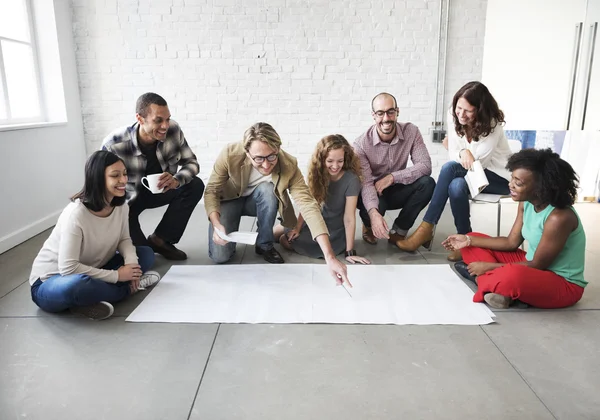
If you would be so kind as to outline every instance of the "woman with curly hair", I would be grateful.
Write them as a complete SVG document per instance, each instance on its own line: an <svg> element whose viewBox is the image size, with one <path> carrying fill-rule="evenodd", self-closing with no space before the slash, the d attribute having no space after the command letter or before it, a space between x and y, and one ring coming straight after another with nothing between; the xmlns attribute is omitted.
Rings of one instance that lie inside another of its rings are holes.
<svg viewBox="0 0 600 420"><path fill-rule="evenodd" d="M507 308L516 300L541 308L558 308L570 306L579 301L587 284L584 278L584 271L586 238L581 221L573 206L576 197L578 178L571 165L549 149L542 150L526 149L511 156L506 168L513 173L509 186L512 199L519 202L517 217L508 237L492 238L479 233L451 235L442 243L447 249L461 251L464 262L455 263L456 270L464 277L477 282L478 290L472 299L476 302L486 302L494 308ZM525 238L529 244L527 253L518 248Z"/></svg>
<svg viewBox="0 0 600 420"><path fill-rule="evenodd" d="M354 242L356 223L356 212L358 197L361 188L360 173L360 163L351 146L342 135L329 135L320 140L313 154L309 165L308 186L311 193L321 206L322 214L328 228L332 247L335 253L339 254L345 251L346 260L351 263L370 264L368 260L355 254ZM283 247L313 258L323 258L323 254L317 243L313 240L307 225L300 213L295 229L284 229L280 226L276 226L274 233Z"/></svg>
<svg viewBox="0 0 600 420"><path fill-rule="evenodd" d="M439 220L449 199L457 233L464 234L471 232L469 196L469 190L464 177L477 159L481 164L490 184L482 192L494 194L509 194L508 183L510 175L505 166L511 153L508 141L503 131L504 115L486 86L479 82L468 82L455 95L448 116L448 127L454 127L454 130L448 129L448 149L450 161L443 165L429 206L421 224L414 233L403 241L398 241L397 246L404 251L414 251L423 245L430 249L435 227ZM448 256L449 261L460 261L460 253L453 253Z"/></svg>

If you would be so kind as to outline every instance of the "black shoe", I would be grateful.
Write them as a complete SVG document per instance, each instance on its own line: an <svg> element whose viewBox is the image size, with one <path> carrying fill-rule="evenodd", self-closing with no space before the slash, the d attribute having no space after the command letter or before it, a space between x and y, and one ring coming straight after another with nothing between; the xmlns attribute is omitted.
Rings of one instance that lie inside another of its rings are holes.
<svg viewBox="0 0 600 420"><path fill-rule="evenodd" d="M527 304L519 300L514 300L511 306L511 308L518 309L525 309L529 308L530 305Z"/></svg>
<svg viewBox="0 0 600 420"><path fill-rule="evenodd" d="M178 249L173 245L152 234L147 238L149 244L155 253L159 253L164 257L169 260L186 260L187 256L184 252Z"/></svg>
<svg viewBox="0 0 600 420"><path fill-rule="evenodd" d="M280 264L284 263L284 260L278 251L273 247L269 248L271 249L264 250L257 246L255 246L255 250L256 254L261 255L263 256L264 260L272 264Z"/></svg>
<svg viewBox="0 0 600 420"><path fill-rule="evenodd" d="M462 261L454 264L454 267L459 274L464 278L473 282L476 283L476 276L472 276L468 271L467 264Z"/></svg>

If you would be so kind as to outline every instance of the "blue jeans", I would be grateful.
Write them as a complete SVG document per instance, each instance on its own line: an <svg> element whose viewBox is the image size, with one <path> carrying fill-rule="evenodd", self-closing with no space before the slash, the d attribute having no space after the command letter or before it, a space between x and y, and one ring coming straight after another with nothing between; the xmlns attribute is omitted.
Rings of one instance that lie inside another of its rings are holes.
<svg viewBox="0 0 600 420"><path fill-rule="evenodd" d="M444 164L442 168L429 206L423 220L428 223L437 224L449 198L457 233L464 234L471 232L469 197L469 190L466 182L464 178L467 172L460 163L453 161L449 161ZM509 194L508 180L486 169L484 171L487 177L489 184L482 192L492 194Z"/></svg>
<svg viewBox="0 0 600 420"><path fill-rule="evenodd" d="M274 185L270 182L263 182L257 186L251 195L232 200L224 201L220 202L220 222L228 233L238 230L242 215L257 217L258 234L256 246L264 250L272 249L274 240L273 229L278 210L278 201L274 191ZM209 246L209 257L215 262L219 264L229 261L234 255L236 251L236 243L229 242L224 247L214 243L213 238L213 228L212 223L209 226L208 236Z"/></svg>
<svg viewBox="0 0 600 420"><path fill-rule="evenodd" d="M31 286L31 293L32 299L37 306L48 312L60 312L75 306L88 306L103 301L114 303L123 299L130 294L129 282L108 283L104 281L95 279L85 274L73 274L64 276L57 274L43 281L39 279ZM142 271L146 272L153 265L155 258L154 252L150 247L140 246L135 248ZM124 258L118 253L101 268L109 270L116 270L124 264Z"/></svg>

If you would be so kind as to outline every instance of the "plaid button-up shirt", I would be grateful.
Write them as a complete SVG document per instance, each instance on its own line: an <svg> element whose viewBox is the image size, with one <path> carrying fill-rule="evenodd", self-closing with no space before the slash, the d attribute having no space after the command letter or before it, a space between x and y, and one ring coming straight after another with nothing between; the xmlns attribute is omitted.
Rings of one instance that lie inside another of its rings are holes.
<svg viewBox="0 0 600 420"><path fill-rule="evenodd" d="M396 135L391 142L382 142L374 125L365 133L357 138L354 143L354 148L359 158L363 175L363 180L361 196L367 212L373 208L378 208L379 200L374 183L389 174L393 175L395 184L411 184L421 177L431 175L432 169L431 159L418 127L411 123L396 123ZM409 156L413 164L412 167L407 168Z"/></svg>
<svg viewBox="0 0 600 420"><path fill-rule="evenodd" d="M171 119L165 140L157 143L156 154L163 171L170 173L179 181L180 187L191 181L199 172L199 166L196 156L188 145L183 132L175 121ZM145 156L141 151L138 144L138 131L139 123L115 130L103 140L102 149L115 153L124 161L128 173L127 194L128 201L134 199L141 184L141 179L145 174L147 161Z"/></svg>

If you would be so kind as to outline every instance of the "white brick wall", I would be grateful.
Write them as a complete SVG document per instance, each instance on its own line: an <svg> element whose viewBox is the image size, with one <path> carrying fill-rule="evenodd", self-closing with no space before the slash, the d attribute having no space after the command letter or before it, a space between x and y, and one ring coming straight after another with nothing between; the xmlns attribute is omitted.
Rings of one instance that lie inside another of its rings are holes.
<svg viewBox="0 0 600 420"><path fill-rule="evenodd" d="M486 13L487 9L487 1L473 0L451 0L449 33L448 38L448 56L445 92L445 110L451 105L452 98L458 89L467 82L474 80L481 80Z"/></svg>
<svg viewBox="0 0 600 420"><path fill-rule="evenodd" d="M396 95L401 112L399 120L413 122L419 126L427 142L436 168L447 159L440 145L431 144L429 132L434 115L439 0L264 0L252 1L230 0L156 0L145 2L134 0L72 0L73 24L87 152L98 148L103 137L114 128L134 122L135 98L147 91L158 92L168 101L173 118L179 122L200 161L202 178L207 179L216 155L226 143L241 140L244 130L256 121L270 122L282 137L285 149L298 157L303 171L316 142L324 135L341 132L351 142L371 125L370 100L377 92L386 91ZM447 100L463 82L480 78L486 1L470 0L452 0L448 67Z"/></svg>

